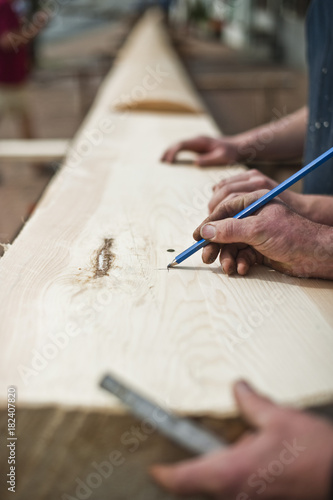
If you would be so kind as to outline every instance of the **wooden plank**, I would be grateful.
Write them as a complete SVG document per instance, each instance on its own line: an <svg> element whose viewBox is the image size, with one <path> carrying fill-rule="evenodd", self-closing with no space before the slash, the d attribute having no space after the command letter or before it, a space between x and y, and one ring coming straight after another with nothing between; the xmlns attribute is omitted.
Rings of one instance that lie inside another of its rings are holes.
<svg viewBox="0 0 333 500"><path fill-rule="evenodd" d="M160 12L152 9L134 29L119 57L116 72L113 76L113 82L116 98L112 104L115 109L122 110L127 109L166 112L200 113L204 111L204 106L195 93L186 74L169 42L166 32L161 22Z"/></svg>
<svg viewBox="0 0 333 500"><path fill-rule="evenodd" d="M159 162L162 151L171 143L184 137L199 134L216 135L220 133L208 114L184 114L111 110L109 103L115 96L117 72L112 72L105 82L92 110L73 143L61 170L54 178L30 220L0 261L0 301L3 311L0 332L3 347L0 354L0 427L5 430L7 425L6 396L8 384L17 387L20 486L15 497L26 500L26 493L39 500L81 498L88 483L87 497L94 500L108 498L140 499L174 498L163 493L147 479L146 466L157 460L171 460L184 457L184 453L154 432L154 421L136 423L118 402L98 388L98 382L105 371L112 370L145 394L181 414L212 417L211 424L224 435L226 417L238 414L231 393L232 381L244 376L262 391L279 401L296 405L319 404L331 400L333 384L331 354L333 346L332 282L291 278L262 267L255 268L248 277L225 277L217 264L204 266L198 253L182 267L168 272L165 267L175 254L190 244L192 230L205 216L212 185L221 178L243 171L241 166L203 169L185 164L173 166ZM117 461L108 477L96 472L96 464ZM235 438L241 427L237 422L228 437ZM0 471L7 471L7 458L1 458ZM114 451L119 451L118 460L109 456Z"/></svg>
<svg viewBox="0 0 333 500"><path fill-rule="evenodd" d="M39 140L31 139L29 140L0 140L0 160L13 161L22 161L27 162L61 160L66 155L69 145L69 140L63 140L55 139Z"/></svg>
<svg viewBox="0 0 333 500"><path fill-rule="evenodd" d="M192 136L200 132L211 135L218 132L207 117L163 116L157 120L153 114L133 113L124 118L112 116L117 126L90 155L82 159L78 168L68 161L51 185L30 222L1 261L2 285L1 302L7 311L1 328L12 334L3 352L5 373L13 365L31 366L33 348L43 349L49 335L65 332L72 319L85 330L85 308L96 318L87 326L89 335L77 335L40 376L29 376L29 384L20 391L21 402L37 398L38 402L104 407L110 401L95 388L100 373L111 367L154 397L159 397L162 386L167 399L175 410L190 413L230 414L235 410L230 391L231 381L240 376L247 376L263 391L284 402L313 402L330 396L332 388L330 354L333 340L331 335L333 320L329 305L332 297L332 282L291 278L265 268L256 267L248 278L227 278L216 263L206 268L199 254L194 256L185 268L168 272L164 269L173 256L167 250L172 247L178 253L190 243L192 230L204 218L211 186L217 179L238 171L235 167L227 169L205 169L160 164L158 159L162 150L186 131ZM105 241L110 239L115 260L104 276L98 264L108 252ZM101 107L84 131L96 130L98 121L106 116L102 100ZM95 361L82 373L81 352L94 353ZM64 373L64 387L50 391L50 384L58 377L60 362ZM31 331L24 346L12 353L23 329ZM164 378L171 364L177 377ZM71 387L67 387L67 372L75 374ZM216 393L216 380L221 381L223 391ZM301 374L306 372L310 381L305 385ZM16 370L15 383L23 382ZM152 362L147 370L147 356Z"/></svg>

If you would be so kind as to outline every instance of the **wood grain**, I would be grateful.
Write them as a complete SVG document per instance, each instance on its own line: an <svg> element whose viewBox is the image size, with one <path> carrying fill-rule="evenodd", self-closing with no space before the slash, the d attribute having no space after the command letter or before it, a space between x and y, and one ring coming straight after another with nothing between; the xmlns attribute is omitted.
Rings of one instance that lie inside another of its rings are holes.
<svg viewBox="0 0 333 500"><path fill-rule="evenodd" d="M218 265L204 266L198 253L178 269L165 270L173 255L166 251L172 247L178 253L190 244L192 231L206 215L206 204L212 184L224 176L238 172L237 168L203 169L186 165L176 166L161 164L158 159L165 147L187 131L189 136L199 133L211 134L218 133L209 118L166 115L156 120L155 115L128 113L125 120L120 118L115 129L76 168L66 163L44 196L34 216L1 261L1 302L7 311L2 324L3 335L10 332L3 350L4 381L22 385L22 378L17 368L32 367L34 348L39 353L47 352L50 337L63 334L68 342L64 349L59 348L40 374L31 375L20 393L20 402L36 402L103 407L111 403L95 386L104 370L112 369L155 398L162 398L175 410L194 414L207 413L221 416L235 412L230 382L244 375L267 394L285 403L322 401L331 396L332 386L331 350L333 346L332 330L333 320L329 305L332 294L332 282L290 278L265 268L255 268L247 278L224 276ZM105 239L112 239L113 262L105 276L97 276L96 263ZM85 130L92 130L100 115L95 113ZM74 323L79 333L72 337L65 333ZM72 373L73 381L68 387L68 373ZM100 103L104 114L112 115ZM305 372L309 380L304 384ZM24 336L25 343L17 342Z"/></svg>
<svg viewBox="0 0 333 500"><path fill-rule="evenodd" d="M126 109L165 112L200 113L204 111L204 106L195 93L184 70L171 46L162 22L161 14L158 10L150 9L134 29L119 56L115 73L113 77L113 84L115 91L116 99L113 100L112 105L115 109L122 110Z"/></svg>
<svg viewBox="0 0 333 500"><path fill-rule="evenodd" d="M6 427L6 394L8 385L17 385L21 480L18 499L52 499L73 497L77 477L86 478L90 473L94 459L99 461L118 446L117 437L131 429L132 420L121 405L97 387L102 374L110 370L159 403L181 414L214 417L217 428L223 428L222 419L238 415L231 393L232 382L243 376L264 393L278 401L295 405L322 404L332 400L333 379L332 356L333 345L332 282L291 278L262 267L255 267L248 277L226 277L216 263L206 267L198 253L181 266L168 272L165 267L175 255L167 250L183 251L192 241L192 232L206 215L212 185L222 178L241 172L242 166L201 169L190 164L188 155L178 166L162 164L159 159L164 149L174 141L199 134L216 135L220 133L210 116L205 114L122 111L111 110L109 103L115 97L114 70L106 79L93 108L74 140L62 168L53 179L31 218L0 262L0 302L2 307L0 368L1 426ZM113 476L94 490L89 498L105 500L108 490L114 499L143 499L172 498L150 484L142 469L157 460L172 460L185 455L157 435L140 443L140 452L128 456L116 482ZM1 470L6 470L6 461L1 458Z"/></svg>

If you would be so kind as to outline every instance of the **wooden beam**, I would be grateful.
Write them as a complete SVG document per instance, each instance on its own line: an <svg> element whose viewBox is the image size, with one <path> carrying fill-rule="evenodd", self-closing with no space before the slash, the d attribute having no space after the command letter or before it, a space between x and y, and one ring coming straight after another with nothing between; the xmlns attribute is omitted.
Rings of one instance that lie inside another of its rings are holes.
<svg viewBox="0 0 333 500"><path fill-rule="evenodd" d="M170 461L184 457L185 453L157 434L153 417L149 422L136 422L117 401L97 387L101 377L110 370L160 404L181 414L207 417L217 432L234 439L241 429L239 422L226 426L228 417L237 414L231 387L236 378L245 377L264 393L281 402L295 405L320 404L332 400L333 384L331 355L333 348L332 282L291 278L258 265L247 278L224 276L218 263L205 266L197 253L184 266L167 271L166 266L175 254L190 245L192 231L206 215L212 185L222 178L244 171L242 166L201 168L186 164L174 166L160 163L161 152L174 141L199 134L216 135L220 133L209 114L121 111L110 107L119 81L115 69L106 80L89 115L77 135L61 169L52 181L30 220L0 261L0 301L3 311L0 324L1 351L0 356L0 428L7 437L7 387L13 385L17 388L18 479L16 497L54 500L75 498L169 499L174 497L160 491L148 478L147 466L157 461ZM1 456L0 470L8 473L7 457ZM182 79L182 72L173 76Z"/></svg>
<svg viewBox="0 0 333 500"><path fill-rule="evenodd" d="M204 106L192 86L175 52L172 47L165 31L158 22L161 18L160 14L152 9L134 29L125 46L121 51L113 78L113 85L114 99L110 103L113 108L119 110L133 110L165 112L200 113L204 112Z"/></svg>
<svg viewBox="0 0 333 500"><path fill-rule="evenodd" d="M32 140L0 140L0 161L7 160L5 161L26 162L44 162L55 160L61 160L66 155L69 145L69 141L56 139L38 140L30 139Z"/></svg>

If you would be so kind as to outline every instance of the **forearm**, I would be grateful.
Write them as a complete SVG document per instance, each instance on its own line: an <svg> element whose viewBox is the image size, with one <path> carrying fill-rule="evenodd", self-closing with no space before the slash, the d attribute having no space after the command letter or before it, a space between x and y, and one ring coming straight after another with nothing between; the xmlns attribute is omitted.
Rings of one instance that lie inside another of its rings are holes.
<svg viewBox="0 0 333 500"><path fill-rule="evenodd" d="M301 157L303 153L306 133L308 114L308 108L305 106L299 110L278 120L250 130L244 133L236 135L232 139L237 146L240 161L247 161L256 159L263 160L283 160Z"/></svg>
<svg viewBox="0 0 333 500"><path fill-rule="evenodd" d="M322 225L320 225L317 235L316 242L313 254L312 270L310 272L310 276L318 278L333 280L333 227Z"/></svg>
<svg viewBox="0 0 333 500"><path fill-rule="evenodd" d="M302 215L311 220L318 223L333 227L333 196L315 195L300 195L300 198L303 208L301 208Z"/></svg>

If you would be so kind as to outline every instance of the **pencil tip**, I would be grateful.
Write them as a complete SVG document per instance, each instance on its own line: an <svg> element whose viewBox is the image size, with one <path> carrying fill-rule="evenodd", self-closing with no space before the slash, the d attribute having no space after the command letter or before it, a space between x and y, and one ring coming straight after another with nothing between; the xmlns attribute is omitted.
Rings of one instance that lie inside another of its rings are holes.
<svg viewBox="0 0 333 500"><path fill-rule="evenodd" d="M177 264L176 260L174 260L169 264L167 265L167 269L169 269L177 265Z"/></svg>

